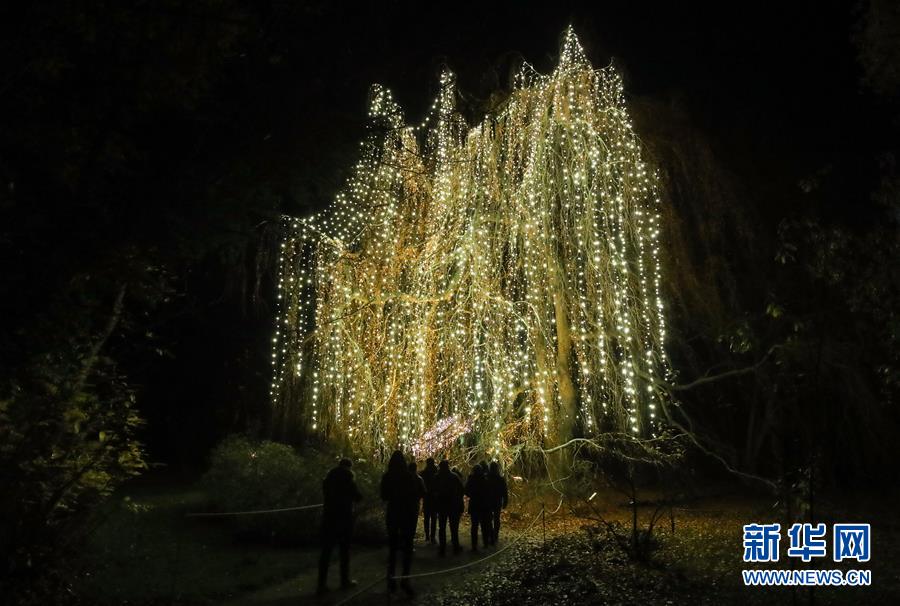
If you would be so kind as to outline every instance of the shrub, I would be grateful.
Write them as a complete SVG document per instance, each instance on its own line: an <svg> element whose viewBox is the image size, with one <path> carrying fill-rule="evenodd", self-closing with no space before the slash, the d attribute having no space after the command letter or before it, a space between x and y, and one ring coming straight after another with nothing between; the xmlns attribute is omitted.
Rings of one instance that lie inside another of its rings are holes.
<svg viewBox="0 0 900 606"><path fill-rule="evenodd" d="M0 576L0 595L20 604L57 602L68 586L67 567L78 558L81 540L90 529L89 516L118 485L146 469L142 447L136 438L136 430L141 424L131 387L117 370L114 360L99 354L101 340L90 350L73 338L73 345L28 362L11 378L0 382L0 467L3 479L0 494L0 556L3 560Z"/></svg>
<svg viewBox="0 0 900 606"><path fill-rule="evenodd" d="M269 441L254 441L242 436L229 436L213 450L209 470L201 481L213 511L227 512L285 508L322 503L322 481L325 475L338 461L339 455L312 449L298 451L287 445ZM278 544L308 544L318 541L321 509L233 516L226 518L239 539L272 542ZM367 461L354 461L357 485L365 498L358 508L355 535L356 539L368 542L381 541L384 533L377 490L381 471Z"/></svg>

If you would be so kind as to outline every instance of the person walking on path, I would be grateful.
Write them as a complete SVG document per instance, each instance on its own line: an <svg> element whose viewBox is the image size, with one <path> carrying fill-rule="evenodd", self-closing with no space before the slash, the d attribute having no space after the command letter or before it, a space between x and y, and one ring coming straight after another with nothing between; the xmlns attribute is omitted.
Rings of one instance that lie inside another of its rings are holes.
<svg viewBox="0 0 900 606"><path fill-rule="evenodd" d="M471 548L473 552L478 550L478 532L480 527L484 545L488 546L490 537L489 522L489 502L486 478L482 465L476 465L472 470L465 486L465 493L469 498L469 512L471 523Z"/></svg>
<svg viewBox="0 0 900 606"><path fill-rule="evenodd" d="M425 537L425 541L433 544L437 542L437 538L435 533L438 517L434 497L434 481L438 471L434 458L430 457L426 460L426 467L422 472L421 477L425 483L426 493L423 504L424 515L423 522Z"/></svg>
<svg viewBox="0 0 900 606"><path fill-rule="evenodd" d="M464 510L464 488L461 478L450 470L449 462L445 459L441 461L434 479L434 502L438 518L439 550L439 556L445 556L447 539L446 534L448 523L450 528L451 539L454 555L462 551L459 541L459 526L461 517Z"/></svg>
<svg viewBox="0 0 900 606"><path fill-rule="evenodd" d="M486 479L489 509L490 545L496 545L499 535L501 514L501 510L506 508L508 501L508 488L506 480L501 473L498 461L491 461Z"/></svg>
<svg viewBox="0 0 900 606"><path fill-rule="evenodd" d="M350 545L352 535L353 513L353 505L363 498L357 487L352 470L352 460L344 458L334 469L330 470L323 481L323 507L321 533L321 547L317 593L322 594L327 591L327 577L332 551L336 544L339 550L341 586L345 588L355 586L356 582L350 579L349 569Z"/></svg>
<svg viewBox="0 0 900 606"><path fill-rule="evenodd" d="M389 592L394 593L397 587L396 568L398 551L401 556L401 577L410 575L413 549L413 542L418 516L418 503L422 496L422 486L418 478L410 472L402 453L398 450L392 453L386 473L382 477L380 487L381 499L386 502L385 515L389 549L387 578ZM415 595L407 578L402 578L400 585L409 596Z"/></svg>
<svg viewBox="0 0 900 606"><path fill-rule="evenodd" d="M420 505L424 505L424 503L428 497L426 486L422 476L418 475L418 470L415 461L411 461L408 465L408 470L414 477L418 483L419 489L420 499L417 499L415 506L415 515L413 525L413 538L415 538L415 529L418 520L420 509Z"/></svg>

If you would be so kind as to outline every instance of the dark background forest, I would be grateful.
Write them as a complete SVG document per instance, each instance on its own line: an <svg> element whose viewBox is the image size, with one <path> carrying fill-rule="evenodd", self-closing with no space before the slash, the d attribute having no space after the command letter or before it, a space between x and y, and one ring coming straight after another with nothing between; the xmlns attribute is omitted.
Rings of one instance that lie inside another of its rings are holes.
<svg viewBox="0 0 900 606"><path fill-rule="evenodd" d="M729 468L778 483L802 476L828 490L891 491L897 474L900 371L900 166L900 9L891 1L764 3L473 3L232 1L82 2L43 0L0 7L0 276L0 453L5 569L21 571L23 558L47 556L69 518L131 476L158 465L189 471L204 469L210 448L230 432L266 437L269 423L269 360L279 216L309 214L327 206L352 168L364 132L368 87L376 81L389 87L412 119L422 116L437 92L439 70L446 64L458 74L461 108L473 122L502 102L523 59L545 72L555 66L561 32L571 22L596 66L612 61L623 74L635 126L665 183L665 274L673 332L667 346L679 375L683 413L699 443L689 459L702 476L720 480Z"/></svg>

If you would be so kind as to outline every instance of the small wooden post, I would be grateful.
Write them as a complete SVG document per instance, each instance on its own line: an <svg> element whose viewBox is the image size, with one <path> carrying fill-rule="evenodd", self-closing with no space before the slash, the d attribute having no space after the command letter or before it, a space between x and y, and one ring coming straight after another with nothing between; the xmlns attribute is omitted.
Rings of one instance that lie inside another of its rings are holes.
<svg viewBox="0 0 900 606"><path fill-rule="evenodd" d="M546 526L545 517L546 509L543 500L541 504L542 508L541 510L542 528L542 551L543 555L542 559L543 563L544 577L546 579L548 575L547 573L546 540Z"/></svg>

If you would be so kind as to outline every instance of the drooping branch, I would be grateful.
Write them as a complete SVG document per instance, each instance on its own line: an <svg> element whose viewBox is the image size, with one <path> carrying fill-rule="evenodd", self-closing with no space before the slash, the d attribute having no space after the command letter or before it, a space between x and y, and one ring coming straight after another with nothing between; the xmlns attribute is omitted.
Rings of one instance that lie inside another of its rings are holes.
<svg viewBox="0 0 900 606"><path fill-rule="evenodd" d="M687 391L703 385L735 377L753 373L763 366L780 346L774 345L757 362L749 366L731 370L714 375L707 375L686 384L676 385L671 386L672 391Z"/></svg>
<svg viewBox="0 0 900 606"><path fill-rule="evenodd" d="M332 430L363 451L438 442L422 438L451 418L468 430L453 446L502 456L523 445L532 448L565 444L576 434L591 438L622 434L648 440L659 434L664 392L646 387L672 378L664 348L666 325L661 298L660 198L655 170L647 164L628 115L620 76L611 68L594 71L570 29L556 71L544 77L525 67L501 111L470 129L455 107L454 76L445 71L434 109L422 124L409 127L387 89L373 87L370 115L376 125L349 182L328 210L308 219L286 219L279 284L279 308L272 348L274 406L294 406L308 431Z"/></svg>
<svg viewBox="0 0 900 606"><path fill-rule="evenodd" d="M670 384L642 371L638 371L637 374L655 386L671 393L688 391L700 386L735 377L753 373L763 366L780 346L774 345L756 362L749 366L733 369L713 375L707 374L689 383L683 384Z"/></svg>

